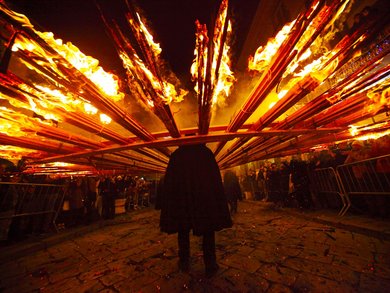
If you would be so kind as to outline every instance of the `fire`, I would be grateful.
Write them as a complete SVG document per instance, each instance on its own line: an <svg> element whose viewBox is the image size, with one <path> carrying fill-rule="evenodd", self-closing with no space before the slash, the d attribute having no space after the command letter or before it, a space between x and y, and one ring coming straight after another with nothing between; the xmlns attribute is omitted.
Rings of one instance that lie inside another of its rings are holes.
<svg viewBox="0 0 390 293"><path fill-rule="evenodd" d="M25 157L35 158L40 156L41 153L33 150L14 146L0 145L0 158L9 160L10 161L14 162L19 160Z"/></svg>
<svg viewBox="0 0 390 293"><path fill-rule="evenodd" d="M54 39L53 33L49 32L42 32L36 31L37 34L43 39L63 57L67 60L77 69L86 76L106 95L115 101L123 100L124 94L118 91L119 89L119 80L117 76L107 72L99 65L99 61L90 56L84 55L76 46L69 42L68 41L65 45L61 39Z"/></svg>
<svg viewBox="0 0 390 293"><path fill-rule="evenodd" d="M206 77L208 49L208 45L209 39L206 25L202 25L197 20L195 24L197 29L196 36L196 44L194 52L195 58L192 65L190 70L193 80L201 80L201 86L198 81L195 84L195 91L199 94L200 92L204 92L204 84Z"/></svg>
<svg viewBox="0 0 390 293"><path fill-rule="evenodd" d="M84 110L87 114L94 115L98 112L97 108L96 108L92 105L89 103L84 103Z"/></svg>
<svg viewBox="0 0 390 293"><path fill-rule="evenodd" d="M357 127L353 125L349 125L350 128L349 129L350 134L353 136L354 136L358 135L359 131Z"/></svg>
<svg viewBox="0 0 390 293"><path fill-rule="evenodd" d="M290 23L286 24L277 34L275 37L270 39L265 47L260 46L256 51L254 56L249 56L248 66L249 70L252 70L260 72L264 71L267 67L277 51L281 45L287 37L296 20L295 20Z"/></svg>
<svg viewBox="0 0 390 293"><path fill-rule="evenodd" d="M149 107L153 108L157 102L159 105L161 101L166 104L173 102L181 102L188 92L182 89L176 90L175 86L161 77L156 67L158 67L160 62L160 55L162 51L159 44L154 42L154 38L145 25L138 13L136 13L136 19L133 19L129 13L127 17L129 24L133 31L136 39L140 46L146 60L142 60L137 54L129 42L126 44L129 48L130 52L126 52L122 49L120 49L119 56L122 60L123 65L127 72L129 79L129 87L137 87L136 91L146 103ZM159 99L156 102L154 96L151 96L148 91L150 84Z"/></svg>
<svg viewBox="0 0 390 293"><path fill-rule="evenodd" d="M368 110L371 112L375 112L383 107L387 107L390 106L390 79L389 77L385 77L385 78L377 82L367 94L367 96L370 100L371 102L369 106L368 105Z"/></svg>
<svg viewBox="0 0 390 293"><path fill-rule="evenodd" d="M10 17L24 26L29 28L46 42L51 48L55 50L58 55L54 55L52 52L48 52L40 45L35 41L23 36L18 35L12 50L15 51L21 50L29 52L38 57L39 61L37 63L40 65L60 73L60 71L56 63L59 56L61 56L93 82L99 90L114 101L119 101L125 97L123 93L119 92L119 80L117 76L107 72L100 66L98 60L84 54L75 46L68 41L65 45L61 39L55 39L53 33L49 32L41 32L34 29L34 27L26 16L17 13L9 9L5 6L2 6L2 10ZM67 80L67 76L60 74L62 76ZM61 65L66 66L66 64Z"/></svg>
<svg viewBox="0 0 390 293"><path fill-rule="evenodd" d="M101 115L100 113L100 121L104 124L110 124L112 120L108 115L102 113Z"/></svg>
<svg viewBox="0 0 390 293"><path fill-rule="evenodd" d="M366 134L355 138L357 140L365 141L366 140L375 140L381 138L385 136L390 135L390 129L389 129L385 131Z"/></svg>
<svg viewBox="0 0 390 293"><path fill-rule="evenodd" d="M140 32L144 33L144 35L155 56L159 56L161 54L162 50L159 45L159 44L154 42L153 37L149 32L148 30L142 21L138 13L136 14L140 24ZM130 25L133 25L133 23L130 19L129 21Z"/></svg>
<svg viewBox="0 0 390 293"><path fill-rule="evenodd" d="M121 59L129 77L130 82L137 82L143 83L146 79L151 84L156 93L159 97L164 103L168 104L172 102L181 102L184 98L187 93L187 91L180 89L178 93L174 85L166 81L161 81L148 69L143 61L135 54L130 58L125 52L121 52L119 55ZM147 104L154 106L154 102L149 98L151 97L146 96Z"/></svg>
<svg viewBox="0 0 390 293"><path fill-rule="evenodd" d="M218 103L223 105L223 97L227 97L230 93L230 90L235 80L233 73L230 68L230 47L228 44L230 36L232 32L232 26L230 20L227 19L228 9L227 0L226 0L221 3L220 10L216 22L212 39L213 49L211 64L211 69L208 68L209 48L209 41L207 29L205 25L201 25L197 20L196 24L197 28L196 37L196 47L194 52L195 58L191 67L191 73L193 80L199 81L195 85L195 91L199 94L205 92L206 80L209 72L210 76L210 84L212 88L211 104L212 106ZM227 25L226 34L226 41L223 41L225 24Z"/></svg>

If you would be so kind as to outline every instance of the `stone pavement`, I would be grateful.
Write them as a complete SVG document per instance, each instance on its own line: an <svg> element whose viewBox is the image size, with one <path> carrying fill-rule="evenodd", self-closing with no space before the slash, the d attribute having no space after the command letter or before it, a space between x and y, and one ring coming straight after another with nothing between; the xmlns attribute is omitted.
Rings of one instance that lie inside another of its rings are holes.
<svg viewBox="0 0 390 293"><path fill-rule="evenodd" d="M191 271L187 273L178 272L177 263L177 244L176 235L161 234L158 228L159 212L149 208L119 216L114 221L102 222L60 233L54 236L8 247L1 247L0 260L0 292L200 292L390 292L390 222L350 217L337 218L333 213L313 212L298 212L291 209L275 209L272 205L259 202L244 201L239 203L239 212L235 215L233 228L218 232L216 237L218 258L220 269L216 276L207 280L204 275L200 238L191 236Z"/></svg>

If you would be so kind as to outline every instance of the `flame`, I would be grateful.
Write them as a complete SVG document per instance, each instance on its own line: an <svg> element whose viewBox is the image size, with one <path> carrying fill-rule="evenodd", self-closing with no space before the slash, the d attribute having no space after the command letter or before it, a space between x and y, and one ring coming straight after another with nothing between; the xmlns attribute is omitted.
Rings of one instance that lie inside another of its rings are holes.
<svg viewBox="0 0 390 293"><path fill-rule="evenodd" d="M256 51L254 56L250 56L248 62L248 69L260 72L264 71L267 67L277 51L288 35L296 21L296 19L283 27L277 34L274 38L270 38L267 43L265 47L260 46Z"/></svg>
<svg viewBox="0 0 390 293"><path fill-rule="evenodd" d="M358 130L357 126L351 125L349 125L350 129L349 127L349 131L352 136L355 136L359 134L359 130Z"/></svg>
<svg viewBox="0 0 390 293"><path fill-rule="evenodd" d="M100 121L104 124L110 124L112 120L108 115L101 113L100 116Z"/></svg>
<svg viewBox="0 0 390 293"><path fill-rule="evenodd" d="M390 129L386 130L385 131L366 134L355 138L357 140L363 141L368 140L375 140L381 138L390 134Z"/></svg>
<svg viewBox="0 0 390 293"><path fill-rule="evenodd" d="M159 56L161 54L162 50L159 45L159 44L154 42L153 37L149 32L148 30L142 21L138 13L136 14L140 24L140 32L143 32L145 37L155 56ZM130 25L132 25L132 23L130 20Z"/></svg>
<svg viewBox="0 0 390 293"><path fill-rule="evenodd" d="M179 93L178 93L174 85L166 81L161 81L156 77L153 74L146 66L142 60L135 54L130 58L125 52L121 52L119 55L121 59L129 77L129 80L142 82L146 80L149 81L158 96L164 103L168 104L172 102L181 102L184 98L184 97L188 92L180 88ZM147 102L151 107L154 103L150 97L147 97Z"/></svg>
<svg viewBox="0 0 390 293"><path fill-rule="evenodd" d="M231 62L229 55L230 47L228 44L232 30L232 26L230 20L227 19L228 13L228 9L227 0L224 0L221 4L220 10L216 22L212 41L213 43L213 53L211 62L210 83L213 89L211 99L211 105L223 104L223 98L228 96L230 94L230 90L235 80L233 73L230 68ZM195 57L190 71L193 79L198 81L195 85L195 91L199 94L205 92L208 58L209 40L206 26L199 23L199 21L196 21L197 32L196 33L196 45L194 53ZM227 20L227 30L226 41L222 43L224 28ZM218 59L221 53L220 64L218 64Z"/></svg>
<svg viewBox="0 0 390 293"><path fill-rule="evenodd" d="M40 152L29 149L13 146L4 145L0 145L0 158L6 159L13 162L20 160L25 157L35 158L39 158L42 154Z"/></svg>
<svg viewBox="0 0 390 293"><path fill-rule="evenodd" d="M191 66L190 72L193 80L197 80L202 82L195 82L195 91L199 94L200 92L204 93L204 84L206 77L208 49L208 45L209 39L206 25L201 25L197 19L196 24L196 44L194 52L195 57Z"/></svg>
<svg viewBox="0 0 390 293"><path fill-rule="evenodd" d="M92 105L89 103L84 103L84 109L85 113L92 115L94 115L98 112L97 108L96 108Z"/></svg>
<svg viewBox="0 0 390 293"><path fill-rule="evenodd" d="M68 41L65 45L61 39L54 39L53 33L49 32L41 32L34 29L34 27L26 16L13 11L2 5L2 10L10 17L21 24L21 25L29 28L46 42L51 48L55 50L58 55L56 55L52 52L48 52L40 45L35 41L23 36L18 35L12 48L13 51L23 50L32 53L31 55L39 56L37 63L51 70L55 70L57 74L61 72L56 63L60 56L61 56L93 82L99 90L114 101L118 101L124 98L124 94L119 91L118 77L110 73L105 72L103 68L99 65L99 61L90 56L85 55L75 46ZM62 74L59 75L67 79L67 77ZM50 64L45 64L47 62ZM66 66L66 64L61 65Z"/></svg>
<svg viewBox="0 0 390 293"><path fill-rule="evenodd" d="M373 112L375 112L379 110L384 107L389 107L390 105L390 79L387 75L387 77L383 78L373 85L371 89L367 92L367 96L370 100L371 103L370 103L368 107L368 111Z"/></svg>

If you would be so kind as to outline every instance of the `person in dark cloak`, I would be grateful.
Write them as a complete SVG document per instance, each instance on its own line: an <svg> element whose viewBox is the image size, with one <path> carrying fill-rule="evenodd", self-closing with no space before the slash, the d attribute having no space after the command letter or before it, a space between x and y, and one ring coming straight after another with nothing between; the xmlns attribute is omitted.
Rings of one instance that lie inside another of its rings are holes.
<svg viewBox="0 0 390 293"><path fill-rule="evenodd" d="M178 233L179 263L179 269L185 272L189 271L190 261L190 245L189 236L191 229L194 235L203 237L203 241L202 246L206 277L212 277L218 271L219 267L216 260L215 243L215 232L223 229L232 227L232 222L219 168L212 151L203 144L188 145L181 146L172 153L164 177L164 185L158 199L161 210L160 221L160 230L169 234Z"/></svg>

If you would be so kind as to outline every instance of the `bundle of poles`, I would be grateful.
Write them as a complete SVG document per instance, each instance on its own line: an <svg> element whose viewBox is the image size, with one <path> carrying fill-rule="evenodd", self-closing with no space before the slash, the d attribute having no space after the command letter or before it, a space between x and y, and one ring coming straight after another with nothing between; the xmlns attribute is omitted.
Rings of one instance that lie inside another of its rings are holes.
<svg viewBox="0 0 390 293"><path fill-rule="evenodd" d="M319 65L301 77L292 77L291 65L299 62L309 48L331 27L336 15L342 12L350 1L331 1L315 0L295 19L291 29L256 79L254 87L239 109L226 126L210 126L217 85L220 80L222 60L227 45L230 15L227 0L222 0L210 30L197 21L196 28L196 73L194 79L198 104L198 128L179 130L170 106L172 101L186 95L184 90L176 90L177 81L172 72L168 78L161 69L163 64L158 46L151 38L135 7L127 0L125 17L128 25L127 30L105 15L104 10L100 10L103 21L114 42L127 74L127 84L130 94L159 119L166 128L166 132L151 133L135 119L123 105L106 94L93 82L59 53L57 49L4 5L0 3L0 21L10 26L4 27L10 37L9 49L17 41L31 41L41 49L34 51L20 48L12 54L38 75L42 83L67 92L92 105L110 117L130 135L119 132L116 128L103 125L93 117L79 111L55 105L49 110L71 126L104 139L99 142L95 140L38 120L30 119L28 124L19 126L27 132L37 136L13 136L6 133L0 134L0 144L32 149L42 152L40 159L34 159L32 165L54 162L66 162L83 165L86 171L134 170L145 172L164 172L170 153L169 147L197 143L217 143L214 152L222 169L254 161L310 151L313 146L354 139L347 126L381 115L387 111L390 104L376 104L370 97L371 93L388 92L390 65L380 62L390 53L389 38L389 21L386 13L379 13L339 40L332 50L324 54ZM2 99L7 99L10 110L20 107L30 108L30 101L40 100L46 93L33 83L7 70L7 60L3 60L0 69L0 90ZM247 122L278 87L289 84L288 92L260 117L256 118L252 124ZM390 129L388 117L371 124L376 132ZM358 50L366 51L359 58L354 55ZM4 113L0 113L0 118L13 120ZM183 134L197 132L196 137ZM46 169L37 165L35 171ZM52 172L58 168L46 167ZM302 106L297 107L301 101L305 101Z"/></svg>

